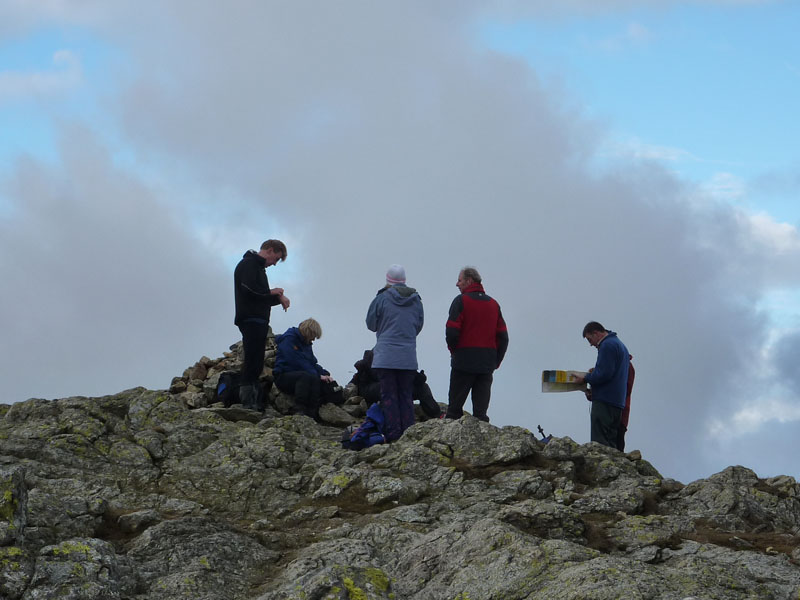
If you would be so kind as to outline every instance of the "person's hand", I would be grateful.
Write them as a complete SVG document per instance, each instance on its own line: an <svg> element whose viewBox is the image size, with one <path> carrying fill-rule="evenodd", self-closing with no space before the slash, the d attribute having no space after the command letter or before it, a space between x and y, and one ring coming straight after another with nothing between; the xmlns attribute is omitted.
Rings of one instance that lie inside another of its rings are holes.
<svg viewBox="0 0 800 600"><path fill-rule="evenodd" d="M275 295L281 296L285 293L283 288L273 288L270 290L270 294Z"/></svg>
<svg viewBox="0 0 800 600"><path fill-rule="evenodd" d="M280 301L281 306L283 307L284 311L287 311L290 305L290 301L289 298L281 294L279 299Z"/></svg>
<svg viewBox="0 0 800 600"><path fill-rule="evenodd" d="M321 375L320 378L323 382L325 382L329 383L333 381L333 377L329 375Z"/></svg>
<svg viewBox="0 0 800 600"><path fill-rule="evenodd" d="M587 389L585 392L586 399L591 402L592 400L592 391L591 389Z"/></svg>
<svg viewBox="0 0 800 600"><path fill-rule="evenodd" d="M576 374L572 376L575 378L571 381L579 384L582 384L586 382L585 377ZM594 367L593 367L588 370L588 373L591 373L594 369Z"/></svg>

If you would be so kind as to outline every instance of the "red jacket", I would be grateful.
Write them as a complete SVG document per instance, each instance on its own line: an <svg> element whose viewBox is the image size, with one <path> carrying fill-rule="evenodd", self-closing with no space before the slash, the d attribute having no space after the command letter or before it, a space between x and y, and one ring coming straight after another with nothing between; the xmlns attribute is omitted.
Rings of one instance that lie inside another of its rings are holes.
<svg viewBox="0 0 800 600"><path fill-rule="evenodd" d="M508 332L499 304L484 292L483 286L479 283L474 283L464 289L462 293L452 301L446 326L446 342L451 354L451 367L456 370L477 373L490 373L500 366L508 347Z"/></svg>
<svg viewBox="0 0 800 600"><path fill-rule="evenodd" d="M629 359L628 374L625 406L622 412L621 418L621 422L626 429L629 421L630 407L631 394L635 376L635 370L632 364L632 356L629 355Z"/></svg>

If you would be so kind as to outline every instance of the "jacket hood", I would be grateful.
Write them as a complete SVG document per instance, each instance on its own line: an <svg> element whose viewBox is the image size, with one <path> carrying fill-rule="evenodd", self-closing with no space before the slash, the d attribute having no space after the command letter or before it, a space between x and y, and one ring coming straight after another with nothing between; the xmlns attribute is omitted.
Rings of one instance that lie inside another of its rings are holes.
<svg viewBox="0 0 800 600"><path fill-rule="evenodd" d="M245 259L253 259L258 260L262 262L267 262L259 254L257 251L250 249L245 252L242 258Z"/></svg>
<svg viewBox="0 0 800 600"><path fill-rule="evenodd" d="M405 306L413 303L419 296L415 288L408 287L402 284L396 284L386 290L389 299L395 304L401 306Z"/></svg>
<svg viewBox="0 0 800 600"><path fill-rule="evenodd" d="M282 334L276 336L276 343L280 342L283 339L291 339L298 343L305 345L311 345L306 340L297 327L291 327Z"/></svg>

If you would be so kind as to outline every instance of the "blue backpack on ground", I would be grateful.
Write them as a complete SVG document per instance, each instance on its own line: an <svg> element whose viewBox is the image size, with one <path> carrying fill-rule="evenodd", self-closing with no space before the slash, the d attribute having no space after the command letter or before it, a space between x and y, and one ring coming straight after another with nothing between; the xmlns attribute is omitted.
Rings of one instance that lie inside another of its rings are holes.
<svg viewBox="0 0 800 600"><path fill-rule="evenodd" d="M341 442L344 449L357 450L387 442L383 433L384 427L384 415L378 403L374 403L368 408L365 421L359 426L352 431L346 430L344 434Z"/></svg>
<svg viewBox="0 0 800 600"><path fill-rule="evenodd" d="M239 380L240 376L238 372L226 371L220 375L214 394L213 403L220 402L227 408L234 404L239 403Z"/></svg>
<svg viewBox="0 0 800 600"><path fill-rule="evenodd" d="M217 386L214 391L212 403L222 402L225 408L229 408L233 405L240 404L239 392L240 382L240 373L233 371L224 371L219 377ZM258 391L256 402L256 410L263 411L266 407L266 399L268 391L272 384L270 380L265 384L259 381L257 385Z"/></svg>

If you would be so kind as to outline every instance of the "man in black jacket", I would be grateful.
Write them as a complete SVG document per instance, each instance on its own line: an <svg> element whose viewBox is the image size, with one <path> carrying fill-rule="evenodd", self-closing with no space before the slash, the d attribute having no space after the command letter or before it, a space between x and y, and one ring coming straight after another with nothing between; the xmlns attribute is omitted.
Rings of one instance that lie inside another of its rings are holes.
<svg viewBox="0 0 800 600"><path fill-rule="evenodd" d="M241 330L244 360L240 378L239 398L244 408L257 409L258 380L264 365L265 350L268 333L271 307L280 304L286 311L291 303L281 287L270 289L266 273L266 268L286 259L287 253L285 244L279 240L267 240L261 246L260 251L248 250L236 267L234 273L235 301L235 324Z"/></svg>

